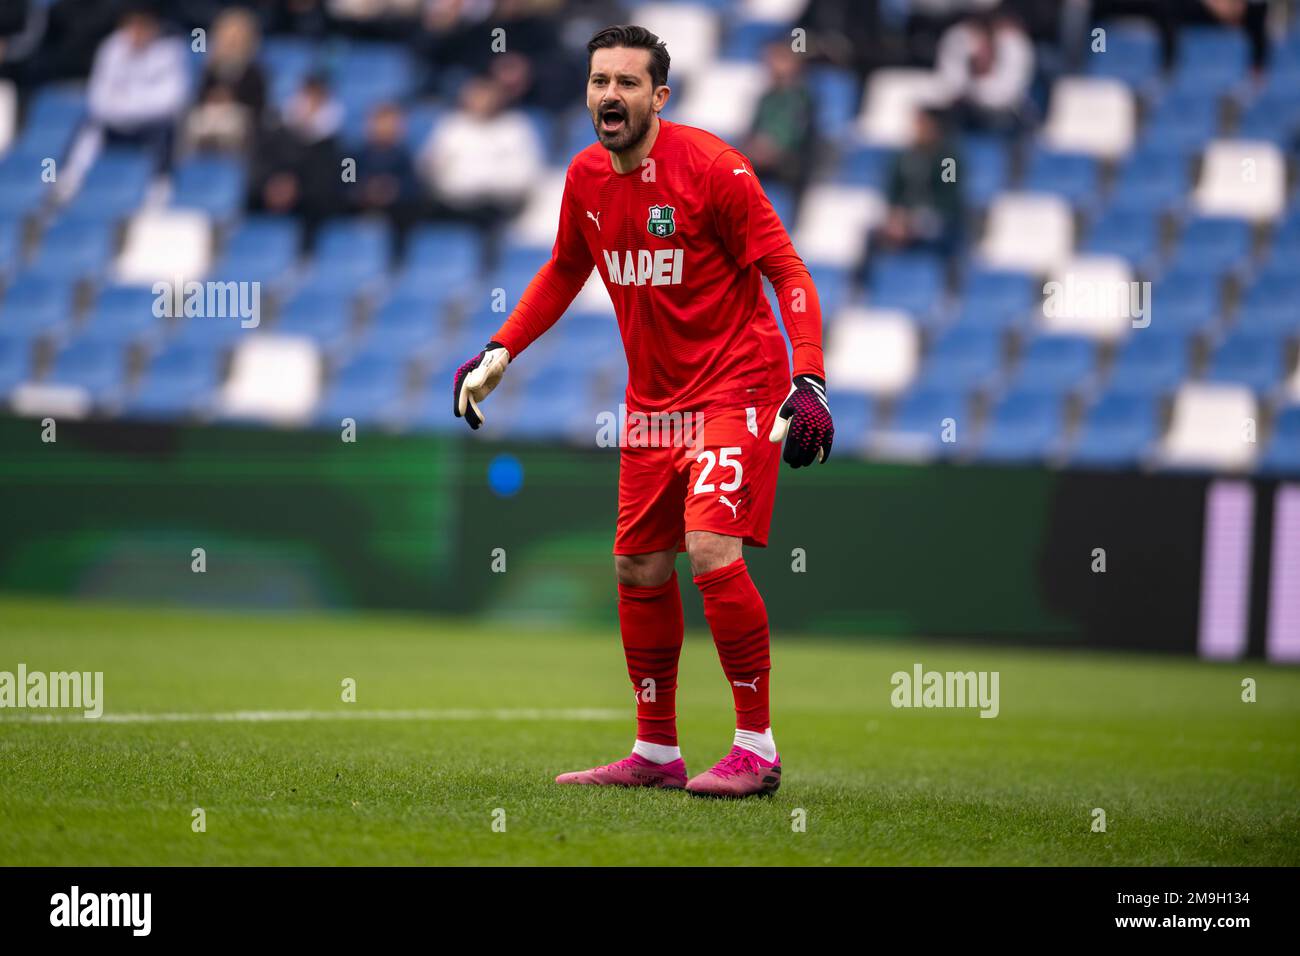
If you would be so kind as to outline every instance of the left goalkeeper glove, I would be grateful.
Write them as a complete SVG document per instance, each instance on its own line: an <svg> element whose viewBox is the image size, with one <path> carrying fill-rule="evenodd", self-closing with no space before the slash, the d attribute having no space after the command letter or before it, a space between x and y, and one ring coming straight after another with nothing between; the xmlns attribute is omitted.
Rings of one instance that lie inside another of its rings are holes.
<svg viewBox="0 0 1300 956"><path fill-rule="evenodd" d="M790 392L778 411L769 436L770 442L780 442L788 436L782 458L794 468L810 465L815 461L824 462L829 458L834 436L834 428L825 391L825 382L818 377L807 373L794 377Z"/></svg>
<svg viewBox="0 0 1300 956"><path fill-rule="evenodd" d="M510 361L510 353L499 343L492 341L487 344L482 352L460 366L455 375L453 393L453 412L456 417L464 417L472 429L477 430L483 423L485 418L478 403L483 401L499 383Z"/></svg>

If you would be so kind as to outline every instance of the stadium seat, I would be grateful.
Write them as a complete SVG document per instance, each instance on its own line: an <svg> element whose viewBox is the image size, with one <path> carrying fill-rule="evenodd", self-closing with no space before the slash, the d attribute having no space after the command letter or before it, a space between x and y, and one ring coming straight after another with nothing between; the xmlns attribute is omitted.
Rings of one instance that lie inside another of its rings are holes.
<svg viewBox="0 0 1300 956"><path fill-rule="evenodd" d="M483 265L482 234L468 226L439 224L435 225L423 225L413 229L409 237L405 257L401 265L397 281L418 282L429 287L452 285L478 275Z"/></svg>
<svg viewBox="0 0 1300 956"><path fill-rule="evenodd" d="M929 389L941 388L945 389L978 390L992 385L997 377L1002 365L1002 344L1000 331L994 328L957 325L942 334L925 358L922 365L918 383Z"/></svg>
<svg viewBox="0 0 1300 956"><path fill-rule="evenodd" d="M32 346L30 340L21 336L4 334L0 334L0 401L4 400L16 386L28 379L31 373Z"/></svg>
<svg viewBox="0 0 1300 956"><path fill-rule="evenodd" d="M297 221L288 217L254 216L244 220L229 238L224 249L212 267L213 278L260 282L276 284L292 271L298 258L299 226Z"/></svg>
<svg viewBox="0 0 1300 956"><path fill-rule="evenodd" d="M883 192L887 187L887 181L891 161L894 154L893 150L881 146L861 144L853 144L842 151L836 169L836 182L849 186L866 187Z"/></svg>
<svg viewBox="0 0 1300 956"><path fill-rule="evenodd" d="M524 208L509 227L508 237L511 242L534 247L543 247L549 250L554 245L556 228L560 212L566 174L564 169L552 169L545 172L530 192Z"/></svg>
<svg viewBox="0 0 1300 956"><path fill-rule="evenodd" d="M1201 214L1207 216L1236 217L1256 222L1274 220L1282 214L1286 200L1286 172L1285 159L1276 145L1267 141L1221 140L1213 143L1207 148L1203 161L1201 176L1192 197L1194 207Z"/></svg>
<svg viewBox="0 0 1300 956"><path fill-rule="evenodd" d="M1144 212L1153 216L1185 204L1190 186L1190 159L1185 151L1154 140L1145 144L1132 154L1121 164L1111 198L1111 208L1128 212Z"/></svg>
<svg viewBox="0 0 1300 956"><path fill-rule="evenodd" d="M1152 303L1142 301L1142 286L1135 285L1132 270L1123 259L1112 256L1080 256L1062 265L1044 288L1041 325L1046 331L1078 334L1105 340L1114 340L1127 334L1136 321L1146 321L1138 316L1145 309L1146 319L1152 315Z"/></svg>
<svg viewBox="0 0 1300 956"><path fill-rule="evenodd" d="M1290 405L1281 409L1274 420L1271 437L1259 462L1259 470L1266 473L1277 474L1300 475L1300 405Z"/></svg>
<svg viewBox="0 0 1300 956"><path fill-rule="evenodd" d="M1257 418L1257 406L1253 392L1245 386L1208 383L1184 383L1175 395L1171 425L1160 449L1160 463L1169 468L1235 470L1248 467L1254 459L1257 446L1247 438Z"/></svg>
<svg viewBox="0 0 1300 956"><path fill-rule="evenodd" d="M1009 164L1008 146L1002 138L995 135L967 134L961 139L959 165L962 171L959 180L963 201L967 206L978 209L985 209L1007 185Z"/></svg>
<svg viewBox="0 0 1300 956"><path fill-rule="evenodd" d="M1098 169L1096 160L1089 155L1051 152L1040 148L1031 157L1023 187L1027 192L1056 195L1075 206L1096 202L1098 193Z"/></svg>
<svg viewBox="0 0 1300 956"><path fill-rule="evenodd" d="M1152 112L1141 132L1141 143L1138 148L1143 150L1159 148L1168 151L1177 151L1187 155L1202 148L1215 136L1220 124L1218 103L1214 97L1195 92L1173 90L1166 94Z"/></svg>
<svg viewBox="0 0 1300 956"><path fill-rule="evenodd" d="M993 407L987 424L976 440L976 454L984 461L1021 462L1047 457L1062 441L1062 400L1059 395L1033 391L1013 391L999 400Z"/></svg>
<svg viewBox="0 0 1300 956"><path fill-rule="evenodd" d="M968 406L964 393L956 388L940 386L934 387L916 386L899 399L888 424L871 434L869 447L873 453L890 458L913 460L925 460L955 455L974 439L973 422L967 415Z"/></svg>
<svg viewBox="0 0 1300 956"><path fill-rule="evenodd" d="M1063 396L1091 385L1096 371L1096 345L1092 340L1081 336L1061 335L1041 335L1030 340L1018 365L1011 375L1007 387L1022 394L1036 393Z"/></svg>
<svg viewBox="0 0 1300 956"><path fill-rule="evenodd" d="M340 295L348 295L378 285L387 273L390 254L390 239L388 230L383 224L371 220L354 219L330 222L321 228L306 279L318 290L328 290Z"/></svg>
<svg viewBox="0 0 1300 956"><path fill-rule="evenodd" d="M1258 393L1268 392L1280 383L1284 376L1284 351L1281 343L1275 336L1253 332L1233 331L1212 354L1205 378L1211 382L1243 384Z"/></svg>
<svg viewBox="0 0 1300 956"><path fill-rule="evenodd" d="M165 349L151 360L134 394L127 401L122 413L128 416L153 419L183 418L205 409L210 405L220 385L221 362L218 352L204 347L176 345Z"/></svg>
<svg viewBox="0 0 1300 956"><path fill-rule="evenodd" d="M60 336L70 328L73 317L73 285L65 279L21 274L6 291L0 303L0 335L14 335L26 337L43 336Z"/></svg>
<svg viewBox="0 0 1300 956"><path fill-rule="evenodd" d="M143 203L152 173L152 161L144 152L117 148L111 148L103 151L88 171L68 209L80 218L98 218L104 220L116 220L127 216L136 211Z"/></svg>
<svg viewBox="0 0 1300 956"><path fill-rule="evenodd" d="M1107 384L1108 393L1113 395L1126 394L1141 396L1157 396L1172 392L1189 374L1189 349L1187 339L1182 333L1161 331L1163 327L1153 323L1152 327L1134 331L1117 353Z"/></svg>
<svg viewBox="0 0 1300 956"><path fill-rule="evenodd" d="M211 156L203 156L191 160L179 166L176 171L171 202L172 207L197 209L207 214L214 222L225 223L235 218L242 209L245 187L243 166L233 159Z"/></svg>
<svg viewBox="0 0 1300 956"><path fill-rule="evenodd" d="M828 141L837 142L847 137L852 128L860 93L857 77L849 70L828 65L815 65L808 70L808 79L813 91L819 134Z"/></svg>
<svg viewBox="0 0 1300 956"><path fill-rule="evenodd" d="M362 353L338 370L329 383L314 417L316 422L337 427L344 418L351 418L360 423L393 421L399 416L406 388L407 369L404 357L388 354ZM450 387L445 379L441 384L443 395L442 413L449 417Z"/></svg>
<svg viewBox="0 0 1300 956"><path fill-rule="evenodd" d="M705 66L693 77L676 111L676 117L679 122L708 130L729 142L736 141L747 134L751 126L759 99L766 85L764 68L757 62L734 60L719 60ZM718 90L726 90L728 95L718 96Z"/></svg>
<svg viewBox="0 0 1300 956"><path fill-rule="evenodd" d="M212 254L212 231L208 216L199 210L164 209L143 211L135 215L128 224L125 240L115 268L116 279L121 282L150 284L159 280L174 281L178 276L186 281L197 280L207 276Z"/></svg>
<svg viewBox="0 0 1300 956"><path fill-rule="evenodd" d="M43 181L41 175L41 157L24 153L12 152L0 159L0 220L17 223L40 209L52 196L51 184Z"/></svg>
<svg viewBox="0 0 1300 956"><path fill-rule="evenodd" d="M860 454L868 450L870 435L876 419L874 400L869 396L857 392L828 389L828 402L831 408L835 426L832 454Z"/></svg>
<svg viewBox="0 0 1300 956"><path fill-rule="evenodd" d="M230 374L220 393L219 409L224 418L291 424L304 422L317 402L322 363L318 348L306 337L261 334L241 339L234 351Z"/></svg>
<svg viewBox="0 0 1300 956"><path fill-rule="evenodd" d="M984 263L997 268L1034 273L1046 273L1067 261L1073 247L1073 218L1068 204L1058 196L1032 193L1003 193L995 200L990 209L985 233L980 246L980 254Z"/></svg>
<svg viewBox="0 0 1300 956"><path fill-rule="evenodd" d="M1236 327L1244 332L1271 334L1280 339L1300 334L1300 273L1279 271L1267 272L1259 276L1247 291L1242 301Z"/></svg>
<svg viewBox="0 0 1300 956"><path fill-rule="evenodd" d="M59 85L50 84L39 87L33 94L27 110L27 118L14 148L15 153L60 159L64 156L85 113L85 91L80 84Z"/></svg>
<svg viewBox="0 0 1300 956"><path fill-rule="evenodd" d="M121 346L146 341L156 341L166 334L169 324L166 317L155 315L155 305L159 299L150 286L132 286L114 285L101 290L90 310L86 324L79 334L78 340L109 343Z"/></svg>
<svg viewBox="0 0 1300 956"><path fill-rule="evenodd" d="M708 67L716 58L720 37L719 18L716 12L698 4L661 2L651 2L632 7L631 16L626 22L639 24L664 39L672 53L672 71L687 85L702 70Z"/></svg>
<svg viewBox="0 0 1300 956"><path fill-rule="evenodd" d="M1072 465L1099 468L1131 467L1143 463L1159 437L1158 400L1150 396L1128 392L1107 391L1085 411L1078 435L1069 454L1069 461Z"/></svg>
<svg viewBox="0 0 1300 956"><path fill-rule="evenodd" d="M977 325L1000 329L1016 327L1025 324L1041 305L1040 289L1032 278L1020 272L998 270L976 266L971 270L964 283L957 325Z"/></svg>
<svg viewBox="0 0 1300 956"><path fill-rule="evenodd" d="M1222 307L1219 276L1190 266L1183 270L1172 270L1153 283L1151 295L1151 328L1158 331L1189 333L1201 333L1212 330L1220 324L1222 319Z"/></svg>
<svg viewBox="0 0 1300 956"><path fill-rule="evenodd" d="M884 203L879 193L868 189L821 183L810 186L805 194L793 243L809 266L820 264L848 267L856 265L861 258L868 230L880 222L884 213Z"/></svg>
<svg viewBox="0 0 1300 956"><path fill-rule="evenodd" d="M112 225L96 219L84 220L71 217L62 217L51 224L42 236L35 257L25 270L30 274L50 278L76 280L98 278L104 274L112 261L115 231Z"/></svg>
<svg viewBox="0 0 1300 956"><path fill-rule="evenodd" d="M1177 242L1170 264L1171 269L1188 273L1199 272L1219 276L1235 271L1244 266L1250 258L1253 240L1250 224L1240 219L1217 217L1197 217L1187 224Z"/></svg>
<svg viewBox="0 0 1300 956"><path fill-rule="evenodd" d="M862 108L858 118L858 136L864 142L879 146L901 148L912 143L915 133L915 118L918 111L925 107L943 105L946 95L942 82L937 74L929 70L890 67L875 70L868 78Z"/></svg>
<svg viewBox="0 0 1300 956"><path fill-rule="evenodd" d="M1160 222L1149 208L1136 208L1114 204L1089 229L1083 247L1083 252L1119 257L1136 270L1149 272L1156 266L1160 247Z"/></svg>
<svg viewBox="0 0 1300 956"><path fill-rule="evenodd" d="M11 79L0 79L0 154L9 149L14 139L18 125L18 102L17 87Z"/></svg>
<svg viewBox="0 0 1300 956"><path fill-rule="evenodd" d="M897 310L857 308L849 310L837 317L830 331L826 359L827 377L842 390L884 395L892 395L907 387L915 376L919 355L918 330L906 313Z"/></svg>
<svg viewBox="0 0 1300 956"><path fill-rule="evenodd" d="M1042 132L1042 145L1053 154L1080 154L1102 159L1115 159L1131 151L1135 134L1136 108L1132 91L1120 80L1101 77L1067 77L1059 78L1053 85L1048 114Z"/></svg>
<svg viewBox="0 0 1300 956"><path fill-rule="evenodd" d="M1105 31L1105 49L1094 49L1090 41L1086 57L1086 68L1089 75L1117 79L1140 93L1149 92L1158 80L1161 68L1160 42L1157 33L1149 27L1123 21L1100 24Z"/></svg>
<svg viewBox="0 0 1300 956"><path fill-rule="evenodd" d="M1183 28L1178 35L1177 61L1170 81L1174 90L1209 97L1215 97L1229 92L1246 78L1248 59L1247 41L1243 30L1223 27L1193 26Z"/></svg>
<svg viewBox="0 0 1300 956"><path fill-rule="evenodd" d="M331 292L308 287L298 292L282 306L274 326L275 333L282 335L299 335L312 339L325 355L335 355L345 348L352 336L352 312L350 303Z"/></svg>
<svg viewBox="0 0 1300 956"><path fill-rule="evenodd" d="M938 257L922 253L883 254L873 259L871 273L867 288L868 300L873 307L901 310L921 318L923 322L934 315L943 305L946 281L943 262Z"/></svg>
<svg viewBox="0 0 1300 956"><path fill-rule="evenodd" d="M76 341L67 345L56 354L50 370L43 380L44 385L74 386L84 390L95 404L114 401L124 389L126 381L126 353L120 344L94 341Z"/></svg>

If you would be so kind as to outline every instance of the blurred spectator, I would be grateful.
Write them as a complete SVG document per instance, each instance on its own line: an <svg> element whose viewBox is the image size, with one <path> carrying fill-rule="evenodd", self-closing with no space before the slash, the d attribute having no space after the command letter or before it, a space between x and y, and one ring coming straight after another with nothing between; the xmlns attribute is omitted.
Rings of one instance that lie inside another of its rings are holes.
<svg viewBox="0 0 1300 956"><path fill-rule="evenodd" d="M355 211L379 213L388 218L395 231L397 254L401 255L406 234L417 213L420 197L414 170L414 159L404 140L404 120L400 109L394 104L382 104L373 110L368 121L366 139L357 156L357 180L350 190L351 204Z"/></svg>
<svg viewBox="0 0 1300 956"><path fill-rule="evenodd" d="M207 62L199 87L198 102L187 119L185 135L187 146L199 149L242 150L248 146L261 123L266 100L266 77L256 57L260 40L258 23L252 13L242 7L225 10L214 22Z"/></svg>
<svg viewBox="0 0 1300 956"><path fill-rule="evenodd" d="M44 4L26 0L0 0L0 78L23 80L27 78L32 56L44 40L47 26L47 11Z"/></svg>
<svg viewBox="0 0 1300 956"><path fill-rule="evenodd" d="M331 94L326 78L318 73L308 76L286 106L282 120L266 126L258 140L254 161L252 206L257 209L280 214L294 213L303 217L309 246L322 220L341 211L342 157L338 151L337 136L344 110Z"/></svg>
<svg viewBox="0 0 1300 956"><path fill-rule="evenodd" d="M170 171L175 126L189 93L188 51L182 40L164 34L159 18L148 6L130 8L121 18L119 27L104 40L95 56L87 91L87 118L71 150L58 186L65 198L74 191L104 145L142 146L152 154L157 171Z"/></svg>
<svg viewBox="0 0 1300 956"><path fill-rule="evenodd" d="M21 74L26 81L37 84L65 79L85 77L90 71L97 49L118 23L123 4L114 0L55 0L54 3L33 2L31 6L43 19L43 33L38 51L28 56L25 71Z"/></svg>
<svg viewBox="0 0 1300 956"><path fill-rule="evenodd" d="M1032 43L1014 16L996 11L968 17L950 27L940 39L935 66L959 121L964 127L1003 132L1016 131L1027 121L1030 108L1028 96L1034 73L1034 52Z"/></svg>
<svg viewBox="0 0 1300 956"><path fill-rule="evenodd" d="M794 52L784 41L768 45L765 54L769 77L769 87L758 102L753 123L742 150L749 158L760 179L775 180L790 188L797 204L810 178L816 146L815 105L812 91L804 75L803 56Z"/></svg>
<svg viewBox="0 0 1300 956"><path fill-rule="evenodd" d="M466 83L461 92L459 109L436 125L418 156L419 172L431 191L438 214L470 220L486 228L519 211L530 188L537 183L545 168L543 146L530 119L518 110L503 110L501 89L491 78L476 78Z"/></svg>
<svg viewBox="0 0 1300 956"><path fill-rule="evenodd" d="M888 211L884 222L878 230L877 239L888 251L929 251L951 259L959 251L963 232L963 204L956 170L959 165L956 148L946 133L943 115L934 110L922 110L917 113L914 143L895 156L889 172L886 196ZM952 160L949 174L945 176L945 160Z"/></svg>

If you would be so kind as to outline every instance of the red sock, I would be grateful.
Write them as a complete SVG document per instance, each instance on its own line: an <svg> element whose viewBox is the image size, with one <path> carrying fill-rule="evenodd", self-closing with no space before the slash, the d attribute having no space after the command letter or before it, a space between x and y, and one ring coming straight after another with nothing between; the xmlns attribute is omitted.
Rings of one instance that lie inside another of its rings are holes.
<svg viewBox="0 0 1300 956"><path fill-rule="evenodd" d="M628 670L637 698L637 739L650 743L677 746L675 702L679 658L684 636L683 608L675 570L667 581L656 587L618 586L620 627Z"/></svg>
<svg viewBox="0 0 1300 956"><path fill-rule="evenodd" d="M711 629L724 672L731 686L735 704L737 729L765 732L770 726L769 689L770 662L768 617L765 606L748 573L744 559L740 558L731 564L693 578L703 597L704 612Z"/></svg>

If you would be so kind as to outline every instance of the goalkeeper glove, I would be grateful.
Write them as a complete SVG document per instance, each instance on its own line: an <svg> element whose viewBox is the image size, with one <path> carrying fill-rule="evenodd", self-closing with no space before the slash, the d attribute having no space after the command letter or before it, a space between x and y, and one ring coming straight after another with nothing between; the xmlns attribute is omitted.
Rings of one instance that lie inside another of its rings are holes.
<svg viewBox="0 0 1300 956"><path fill-rule="evenodd" d="M509 352L499 343L494 341L488 343L482 352L463 364L456 372L454 381L453 410L456 417L464 417L472 429L478 429L485 420L478 403L484 400L499 383L510 360Z"/></svg>
<svg viewBox="0 0 1300 956"><path fill-rule="evenodd" d="M824 462L830 455L834 434L834 428L826 396L824 380L814 375L802 374L794 377L790 392L777 413L769 438L770 442L779 442L787 438L783 455L784 460L795 468L810 465L815 461Z"/></svg>

